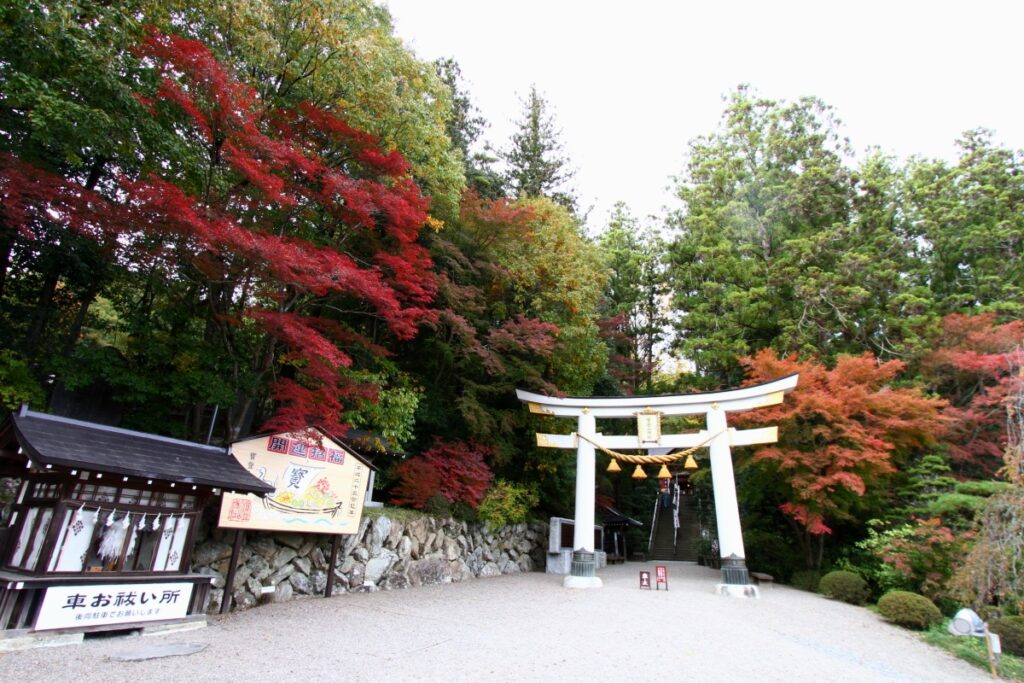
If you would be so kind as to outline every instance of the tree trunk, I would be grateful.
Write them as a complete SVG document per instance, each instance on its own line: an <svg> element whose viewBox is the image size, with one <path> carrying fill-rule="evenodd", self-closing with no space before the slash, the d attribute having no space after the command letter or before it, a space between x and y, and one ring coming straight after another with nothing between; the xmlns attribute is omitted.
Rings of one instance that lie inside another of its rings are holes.
<svg viewBox="0 0 1024 683"><path fill-rule="evenodd" d="M85 293L80 303L70 330L66 338L63 353L64 358L70 358L73 352L80 335L89 308L98 294L99 288L95 286Z"/></svg>
<svg viewBox="0 0 1024 683"><path fill-rule="evenodd" d="M45 280L38 299L30 329L26 338L25 346L26 354L29 358L37 358L40 345L48 321L59 279L58 274L49 274Z"/></svg>
<svg viewBox="0 0 1024 683"><path fill-rule="evenodd" d="M4 296L7 272L10 264L10 258L14 243L15 233L0 221L0 299Z"/></svg>

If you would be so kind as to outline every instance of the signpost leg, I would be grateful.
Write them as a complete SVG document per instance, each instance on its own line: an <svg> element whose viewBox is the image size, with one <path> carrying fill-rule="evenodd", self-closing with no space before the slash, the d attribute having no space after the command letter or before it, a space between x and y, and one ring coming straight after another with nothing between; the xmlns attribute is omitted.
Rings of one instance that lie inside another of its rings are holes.
<svg viewBox="0 0 1024 683"><path fill-rule="evenodd" d="M229 612L231 608L233 600L233 592L238 561L239 556L244 536L244 532L240 529L236 529L232 551L229 563L229 569L225 584L221 607L220 614L225 614Z"/></svg>
<svg viewBox="0 0 1024 683"><path fill-rule="evenodd" d="M334 580L335 580L335 566L339 549L340 541L340 535L334 533L328 567L328 572L325 591L325 597L332 597Z"/></svg>

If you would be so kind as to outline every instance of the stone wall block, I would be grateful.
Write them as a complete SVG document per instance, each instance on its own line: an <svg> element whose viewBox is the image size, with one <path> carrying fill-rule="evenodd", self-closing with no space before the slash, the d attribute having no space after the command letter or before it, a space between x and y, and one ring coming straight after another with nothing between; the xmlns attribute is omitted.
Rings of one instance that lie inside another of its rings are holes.
<svg viewBox="0 0 1024 683"><path fill-rule="evenodd" d="M199 567L196 573L204 575L212 576L211 585L213 589L222 589L225 585L225 576L221 573L210 567Z"/></svg>
<svg viewBox="0 0 1024 683"><path fill-rule="evenodd" d="M193 553L192 561L193 565L210 565L220 561L229 559L233 548L228 544L216 542L208 542L201 545L197 545Z"/></svg>
<svg viewBox="0 0 1024 683"><path fill-rule="evenodd" d="M547 542L547 524L520 524L494 529L478 523L468 523L450 518L421 517L408 521L363 516L358 533L345 536L340 549L334 584L334 592L369 592L459 581L534 570L544 565ZM241 552L235 587L235 609L246 609L260 602L262 586L275 585L276 591L265 598L279 602L306 595L323 595L327 578L326 571L332 538L326 535L261 533L249 532ZM198 530L192 570L212 577L208 612L216 612L220 607L233 534L220 533L212 524Z"/></svg>
<svg viewBox="0 0 1024 683"><path fill-rule="evenodd" d="M297 555L296 551L289 547L281 547L274 555L271 561L271 565L275 571L280 570L280 568L292 561Z"/></svg>
<svg viewBox="0 0 1024 683"><path fill-rule="evenodd" d="M293 573L295 572L295 566L291 564L286 564L269 577L268 583L272 585L276 585L287 578Z"/></svg>
<svg viewBox="0 0 1024 683"><path fill-rule="evenodd" d="M294 595L294 591L290 582L282 582L275 587L275 591L271 595L270 599L274 602L286 602L292 599Z"/></svg>
<svg viewBox="0 0 1024 683"><path fill-rule="evenodd" d="M486 562L476 575L482 577L489 577L501 575L501 571L497 564L493 562Z"/></svg>
<svg viewBox="0 0 1024 683"><path fill-rule="evenodd" d="M318 595L322 595L325 593L327 580L327 575L325 571L319 570L315 570L309 575L313 585L314 594ZM340 589L336 580L334 588L335 592Z"/></svg>
<svg viewBox="0 0 1024 683"><path fill-rule="evenodd" d="M209 594L207 607L206 610L208 614L215 614L219 612L222 605L224 590L215 588L210 590Z"/></svg>
<svg viewBox="0 0 1024 683"><path fill-rule="evenodd" d="M308 558L302 557L296 557L293 561L293 563L296 567L298 571L304 574L309 574L312 568L312 563Z"/></svg>
<svg viewBox="0 0 1024 683"><path fill-rule="evenodd" d="M303 534L295 533L278 533L273 536L275 540L279 545L283 545L294 550L298 550L303 544L305 540Z"/></svg>
<svg viewBox="0 0 1024 683"><path fill-rule="evenodd" d="M271 574L273 571L269 561L261 555L256 555L249 561L248 565L254 577L261 581Z"/></svg>
<svg viewBox="0 0 1024 683"><path fill-rule="evenodd" d="M318 569L326 569L329 555L326 555L323 549L318 546L312 550L309 556L313 566Z"/></svg>
<svg viewBox="0 0 1024 683"><path fill-rule="evenodd" d="M256 605L257 601L253 594L245 590L239 590L234 593L233 605L233 609L243 610L248 609Z"/></svg>
<svg viewBox="0 0 1024 683"><path fill-rule="evenodd" d="M308 575L300 572L294 572L288 577L288 581L294 588L296 592L302 595L311 595L313 592L313 584Z"/></svg>
<svg viewBox="0 0 1024 683"><path fill-rule="evenodd" d="M387 537L386 544L387 547L392 549L396 548L404 534L405 526L401 521L397 520L392 522L390 531Z"/></svg>
<svg viewBox="0 0 1024 683"><path fill-rule="evenodd" d="M254 552L268 560L274 556L278 549L277 545L269 535L260 534L253 537L247 537L247 544L253 548Z"/></svg>
<svg viewBox="0 0 1024 683"><path fill-rule="evenodd" d="M368 560L365 566L364 580L377 584L384 575L394 564L397 559L397 555L388 549L382 549L379 555Z"/></svg>

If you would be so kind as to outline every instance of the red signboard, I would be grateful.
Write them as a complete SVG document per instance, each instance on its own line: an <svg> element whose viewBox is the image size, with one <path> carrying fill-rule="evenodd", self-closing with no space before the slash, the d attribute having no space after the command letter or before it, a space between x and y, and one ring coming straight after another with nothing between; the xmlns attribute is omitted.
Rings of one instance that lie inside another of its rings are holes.
<svg viewBox="0 0 1024 683"><path fill-rule="evenodd" d="M664 584L668 591L667 567L659 564L656 568L656 590L660 588L660 584Z"/></svg>
<svg viewBox="0 0 1024 683"><path fill-rule="evenodd" d="M650 572L648 571L640 571L640 588L651 590Z"/></svg>

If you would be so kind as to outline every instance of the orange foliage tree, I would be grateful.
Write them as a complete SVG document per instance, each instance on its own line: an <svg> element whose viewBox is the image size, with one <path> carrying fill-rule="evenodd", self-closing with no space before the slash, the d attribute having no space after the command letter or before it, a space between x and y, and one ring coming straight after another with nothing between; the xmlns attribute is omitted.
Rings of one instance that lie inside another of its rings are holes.
<svg viewBox="0 0 1024 683"><path fill-rule="evenodd" d="M900 456L914 449L932 446L944 431L943 400L927 397L917 388L899 388L892 384L905 365L897 360L880 364L872 354L840 357L832 370L815 360L801 360L797 357L779 358L773 350L765 350L741 360L751 385L794 373L800 373L800 384L782 404L737 416L742 424L779 425L779 443L755 450L752 460L775 474L786 502L780 507L793 524L810 567L820 566L824 537L832 532L830 524L851 519L866 494L884 495L889 476L895 472Z"/></svg>
<svg viewBox="0 0 1024 683"><path fill-rule="evenodd" d="M926 356L922 364L922 371L931 388L949 398L950 404L945 411L950 420L949 440L951 460L964 473L990 477L1000 465L1008 444L1007 414L1014 384L1021 381L1020 371L1024 344L1024 321L1018 320L999 325L994 314L970 315L950 314L942 320L942 331L933 352Z"/></svg>

